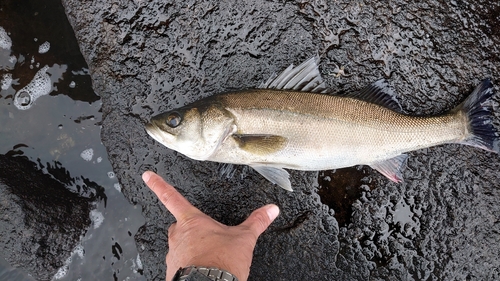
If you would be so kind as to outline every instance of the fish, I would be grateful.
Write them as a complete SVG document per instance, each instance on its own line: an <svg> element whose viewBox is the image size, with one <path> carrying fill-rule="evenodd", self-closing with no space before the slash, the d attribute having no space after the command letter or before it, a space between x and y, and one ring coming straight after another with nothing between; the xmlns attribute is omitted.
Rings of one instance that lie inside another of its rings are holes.
<svg viewBox="0 0 500 281"><path fill-rule="evenodd" d="M402 173L406 164L407 152L438 145L454 143L472 146L499 154L499 134L493 124L493 107L489 101L495 93L491 79L484 79L464 101L454 109L446 113L433 116L413 116L405 113L387 81L383 79L374 82L359 90L340 95L331 94L322 78L318 68L319 59L316 55L297 66L291 65L278 75L273 75L258 88L217 94L176 109L156 115L146 125L146 131L152 138L168 148L176 151L192 159L250 166L268 180L286 190L292 191L289 174L285 169L311 171L336 169L358 165L367 165L378 171L392 181L400 183L403 179Z"/></svg>

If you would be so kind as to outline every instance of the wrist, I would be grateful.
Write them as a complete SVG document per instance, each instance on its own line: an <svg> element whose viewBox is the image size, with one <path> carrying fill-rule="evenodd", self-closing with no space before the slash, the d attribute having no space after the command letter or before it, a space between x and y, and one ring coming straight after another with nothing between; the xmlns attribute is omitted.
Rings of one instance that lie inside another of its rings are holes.
<svg viewBox="0 0 500 281"><path fill-rule="evenodd" d="M210 267L196 266L192 265L187 267L181 268L177 271L172 281L206 281L204 280L211 281L238 281L237 277L231 273L225 270L214 267Z"/></svg>
<svg viewBox="0 0 500 281"><path fill-rule="evenodd" d="M248 278L252 257L246 257L238 256L236 251L234 250L229 251L224 249L211 249L207 251L203 250L201 254L191 254L192 258L186 259L180 262L173 263L174 269L178 269L180 267L185 268L190 266L208 268L214 268L225 271L236 277L240 281L246 281Z"/></svg>

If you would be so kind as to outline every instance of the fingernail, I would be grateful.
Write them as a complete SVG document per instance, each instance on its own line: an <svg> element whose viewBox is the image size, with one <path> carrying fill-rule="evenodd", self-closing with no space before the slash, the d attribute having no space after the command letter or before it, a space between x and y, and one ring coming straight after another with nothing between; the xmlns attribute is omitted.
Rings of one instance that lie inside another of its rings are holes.
<svg viewBox="0 0 500 281"><path fill-rule="evenodd" d="M271 204L267 209L266 211L268 216L271 221L275 221L273 220L278 216L280 211L278 206Z"/></svg>
<svg viewBox="0 0 500 281"><path fill-rule="evenodd" d="M147 183L151 177L152 176L152 172L148 171L147 171L143 173L142 176L143 181Z"/></svg>

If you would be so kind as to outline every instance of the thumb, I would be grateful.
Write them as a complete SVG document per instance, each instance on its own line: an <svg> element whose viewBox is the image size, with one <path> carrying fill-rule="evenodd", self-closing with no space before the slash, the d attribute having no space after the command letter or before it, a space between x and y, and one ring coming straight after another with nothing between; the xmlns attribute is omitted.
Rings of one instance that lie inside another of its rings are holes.
<svg viewBox="0 0 500 281"><path fill-rule="evenodd" d="M250 216L242 223L239 225L247 227L254 233L256 237L260 236L261 232L262 234L280 213L279 207L273 204L269 204L258 209L252 212Z"/></svg>

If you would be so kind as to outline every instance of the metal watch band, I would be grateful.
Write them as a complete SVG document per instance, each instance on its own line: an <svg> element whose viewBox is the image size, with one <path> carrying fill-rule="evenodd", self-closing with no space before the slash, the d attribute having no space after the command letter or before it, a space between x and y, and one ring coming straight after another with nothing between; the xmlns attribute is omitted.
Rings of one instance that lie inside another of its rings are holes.
<svg viewBox="0 0 500 281"><path fill-rule="evenodd" d="M235 276L228 272L217 268L211 267L190 266L181 269L180 268L176 275L178 277L173 279L176 281L184 281L188 279L194 272L199 273L209 278L214 281L239 281Z"/></svg>

